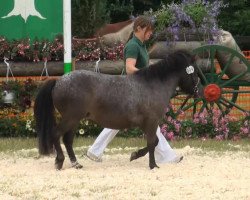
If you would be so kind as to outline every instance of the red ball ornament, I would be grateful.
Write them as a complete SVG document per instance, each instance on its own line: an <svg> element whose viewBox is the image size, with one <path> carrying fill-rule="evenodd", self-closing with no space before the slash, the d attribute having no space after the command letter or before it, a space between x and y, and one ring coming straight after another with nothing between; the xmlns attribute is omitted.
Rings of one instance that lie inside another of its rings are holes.
<svg viewBox="0 0 250 200"><path fill-rule="evenodd" d="M216 84L210 84L206 86L204 90L204 95L205 99L209 102L213 102L217 101L220 98L221 94L221 88Z"/></svg>

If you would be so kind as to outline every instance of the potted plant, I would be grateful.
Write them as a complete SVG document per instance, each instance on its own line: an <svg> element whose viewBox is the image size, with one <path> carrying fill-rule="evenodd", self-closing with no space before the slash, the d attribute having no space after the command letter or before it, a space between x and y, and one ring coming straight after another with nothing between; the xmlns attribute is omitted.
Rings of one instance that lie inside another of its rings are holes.
<svg viewBox="0 0 250 200"><path fill-rule="evenodd" d="M27 80L23 82L13 81L3 81L0 85L0 103L9 106L14 107L17 109L21 112L23 112L27 109L31 107L32 101L33 98L36 92L38 86L33 80L29 79L27 79Z"/></svg>
<svg viewBox="0 0 250 200"><path fill-rule="evenodd" d="M3 81L1 84L1 92L0 90L1 98L1 102L5 104L13 104L15 100L16 92L16 90L17 92L19 87L17 82L15 81Z"/></svg>
<svg viewBox="0 0 250 200"><path fill-rule="evenodd" d="M156 24L156 31L158 36L165 41L167 37L167 39L175 41L188 40L192 39L199 40L211 40L211 35L216 36L219 34L220 29L217 22L217 18L220 13L221 9L226 7L227 5L222 3L224 2L220 0L213 1L215 2L196 0L184 0L180 3L172 3L168 5L162 4L161 8L155 11L149 11L144 14L148 15L153 16L155 20Z"/></svg>

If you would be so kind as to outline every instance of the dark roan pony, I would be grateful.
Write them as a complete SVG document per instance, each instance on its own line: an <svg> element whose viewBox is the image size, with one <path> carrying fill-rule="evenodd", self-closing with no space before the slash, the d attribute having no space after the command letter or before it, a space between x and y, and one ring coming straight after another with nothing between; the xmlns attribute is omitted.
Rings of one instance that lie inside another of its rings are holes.
<svg viewBox="0 0 250 200"><path fill-rule="evenodd" d="M73 130L78 124L81 119L87 119L92 120L101 126L114 129L122 129L138 127L146 134L147 143L146 147L131 154L131 160L137 159L149 152L149 167L152 169L157 166L155 161L154 150L158 142L156 131L160 121L164 114L164 110L168 105L171 97L178 85L186 94L197 94L199 80L196 66L193 73L187 73L187 69L190 65L194 66L194 57L186 51L178 51L169 55L164 59L157 63L151 65L136 72L135 74L122 76L118 75L108 75L82 70L74 71L61 77L60 79L47 81L41 88L35 100L34 113L39 141L39 153L43 155L47 155L56 150L55 168L61 170L65 158L60 143L60 138L63 137L63 141L73 167L81 169L82 165L78 163L72 147L74 135ZM61 120L56 124L55 115L55 109L61 114Z"/></svg>

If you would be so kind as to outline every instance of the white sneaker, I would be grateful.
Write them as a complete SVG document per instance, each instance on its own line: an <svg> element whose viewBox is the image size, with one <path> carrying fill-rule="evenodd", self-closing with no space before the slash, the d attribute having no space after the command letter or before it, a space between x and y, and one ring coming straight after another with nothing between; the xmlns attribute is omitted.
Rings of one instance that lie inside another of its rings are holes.
<svg viewBox="0 0 250 200"><path fill-rule="evenodd" d="M182 161L184 157L181 155L182 156L177 156L170 162L174 163L178 163Z"/></svg>
<svg viewBox="0 0 250 200"><path fill-rule="evenodd" d="M98 162L102 162L102 158L100 157L98 157L92 153L88 151L87 150L86 157L93 161Z"/></svg>

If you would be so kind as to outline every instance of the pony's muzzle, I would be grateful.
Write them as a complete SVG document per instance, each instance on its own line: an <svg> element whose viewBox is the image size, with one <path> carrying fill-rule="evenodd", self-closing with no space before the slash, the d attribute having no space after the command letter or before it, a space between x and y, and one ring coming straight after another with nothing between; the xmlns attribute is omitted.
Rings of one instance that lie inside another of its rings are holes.
<svg viewBox="0 0 250 200"><path fill-rule="evenodd" d="M194 98L199 98L204 97L204 88L200 85L194 93Z"/></svg>

